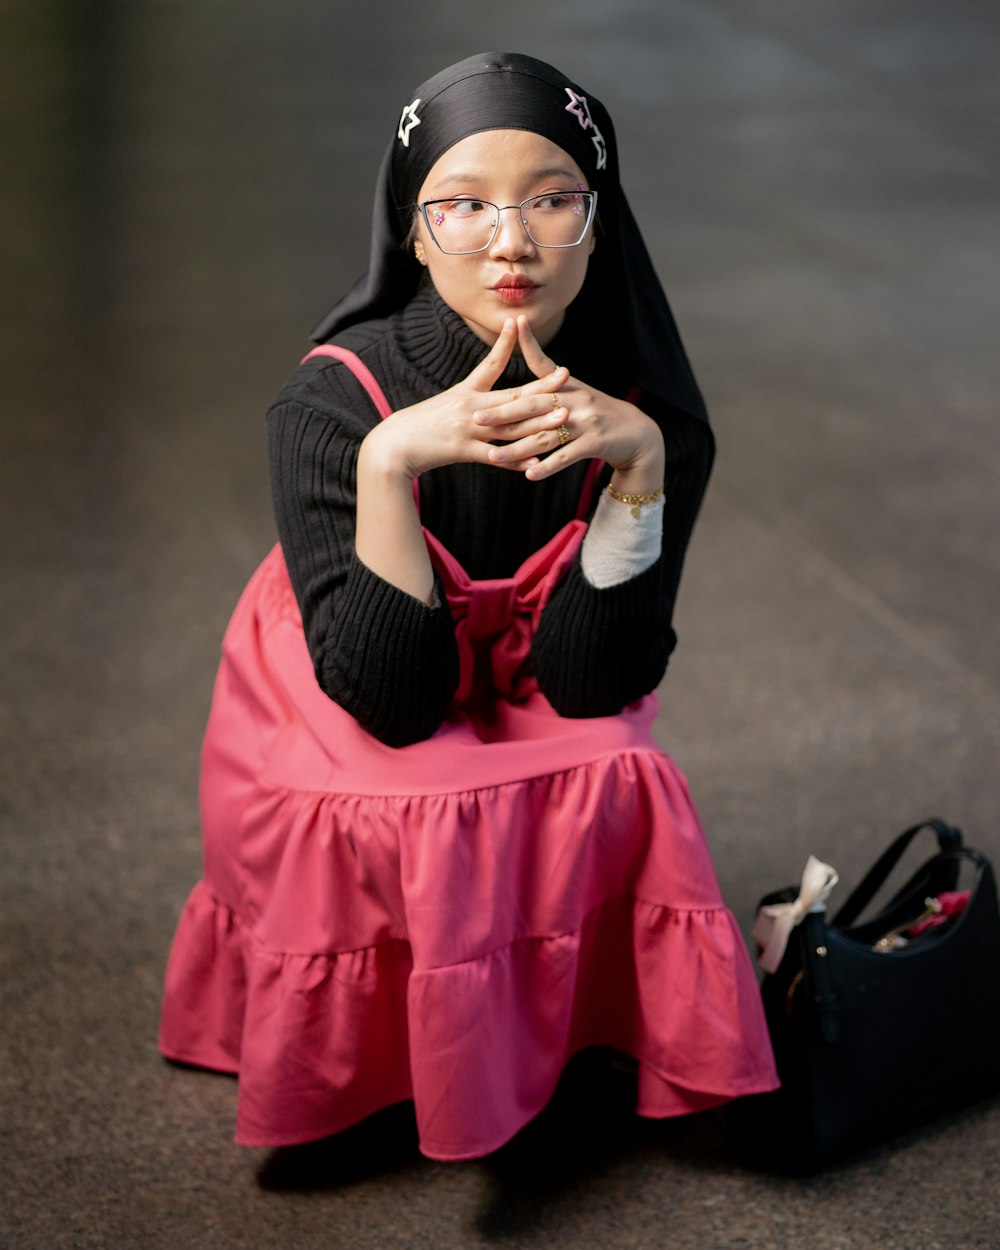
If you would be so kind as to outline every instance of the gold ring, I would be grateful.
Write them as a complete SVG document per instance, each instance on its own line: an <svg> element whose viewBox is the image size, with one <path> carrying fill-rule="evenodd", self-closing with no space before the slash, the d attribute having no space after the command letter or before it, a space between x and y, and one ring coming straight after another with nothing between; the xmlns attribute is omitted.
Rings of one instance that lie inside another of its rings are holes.
<svg viewBox="0 0 1000 1250"><path fill-rule="evenodd" d="M553 405L553 409L556 410L561 407L561 400L558 393L551 393L550 396Z"/></svg>
<svg viewBox="0 0 1000 1250"><path fill-rule="evenodd" d="M560 446L564 445L569 442L571 437L568 428L566 424L563 424L556 428Z"/></svg>

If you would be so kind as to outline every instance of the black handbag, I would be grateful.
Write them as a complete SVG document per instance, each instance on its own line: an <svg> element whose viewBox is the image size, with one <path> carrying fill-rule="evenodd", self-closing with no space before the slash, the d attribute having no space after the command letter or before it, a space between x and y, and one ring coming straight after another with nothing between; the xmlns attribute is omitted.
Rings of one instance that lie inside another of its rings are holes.
<svg viewBox="0 0 1000 1250"><path fill-rule="evenodd" d="M763 1162L799 1171L813 1170L939 1113L1000 1089L1000 914L992 865L982 853L963 845L961 831L939 820L928 820L898 836L830 921L822 909L807 911L793 929L777 969L763 978L761 990L782 1086L780 1091L745 1101L739 1125L743 1146ZM858 922L915 836L927 826L935 832L940 847L872 918ZM760 907L792 903L799 892L794 887L764 897Z"/></svg>

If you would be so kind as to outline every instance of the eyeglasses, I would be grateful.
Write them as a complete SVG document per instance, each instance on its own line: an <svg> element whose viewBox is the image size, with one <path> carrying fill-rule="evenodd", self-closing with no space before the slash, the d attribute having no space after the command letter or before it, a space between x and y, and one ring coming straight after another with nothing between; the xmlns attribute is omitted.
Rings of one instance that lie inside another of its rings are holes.
<svg viewBox="0 0 1000 1250"><path fill-rule="evenodd" d="M592 224L596 209L597 193L593 191L574 190L548 193L530 198L517 205L499 206L488 201L472 198L430 200L418 205L432 239L439 249L446 254L467 254L485 250L491 246L498 232L502 211L517 209L522 226L531 242L540 247L563 248L576 246L584 240Z"/></svg>

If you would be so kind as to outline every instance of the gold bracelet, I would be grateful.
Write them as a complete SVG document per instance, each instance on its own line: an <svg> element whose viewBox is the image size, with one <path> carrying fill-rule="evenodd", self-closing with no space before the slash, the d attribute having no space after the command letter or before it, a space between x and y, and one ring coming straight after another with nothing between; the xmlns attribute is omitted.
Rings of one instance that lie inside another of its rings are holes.
<svg viewBox="0 0 1000 1250"><path fill-rule="evenodd" d="M616 501L630 506L632 515L635 519L639 519L642 506L657 501L663 494L664 486L651 493L643 494L623 493L618 491L609 483L607 489L608 494Z"/></svg>

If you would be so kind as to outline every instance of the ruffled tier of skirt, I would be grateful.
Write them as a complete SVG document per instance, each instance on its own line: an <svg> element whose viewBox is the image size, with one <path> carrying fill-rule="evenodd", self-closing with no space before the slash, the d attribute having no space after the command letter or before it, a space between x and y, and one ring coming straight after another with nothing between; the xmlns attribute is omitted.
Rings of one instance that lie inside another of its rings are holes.
<svg viewBox="0 0 1000 1250"><path fill-rule="evenodd" d="M245 1145L283 1145L326 1137L393 1103L414 1099L422 1152L436 1159L476 1158L499 1147L545 1107L570 1056L589 1045L611 1046L639 1061L638 1114L658 1118L693 1112L777 1085L757 986L738 927L720 900L681 780L666 757L652 753L604 758L562 774L479 794L466 793L421 800L274 792L245 828L238 871L215 875L234 890L226 900L205 881L194 889L183 913L169 964L160 1043L167 1057L239 1075L236 1139ZM412 833L401 854L397 833Z"/></svg>
<svg viewBox="0 0 1000 1250"><path fill-rule="evenodd" d="M240 1075L236 1140L250 1146L277 1146L318 1139L340 1131L394 1102L415 1099L422 1153L442 1161L483 1156L503 1144L547 1105L567 1059L588 1045L610 1046L639 1060L637 1114L658 1119L694 1112L776 1085L764 1039L746 1035L756 1005L732 972L742 956L742 940L728 912L679 913L630 899L611 900L592 912L579 932L518 941L462 964L415 973L407 942L397 940L336 955L278 954L257 946L234 912L199 884L188 899L174 949L169 980L172 1011L164 1019L160 1048L171 1059Z"/></svg>

